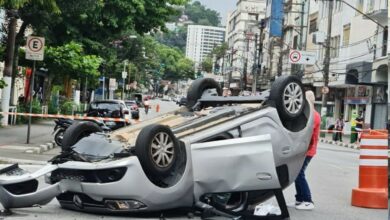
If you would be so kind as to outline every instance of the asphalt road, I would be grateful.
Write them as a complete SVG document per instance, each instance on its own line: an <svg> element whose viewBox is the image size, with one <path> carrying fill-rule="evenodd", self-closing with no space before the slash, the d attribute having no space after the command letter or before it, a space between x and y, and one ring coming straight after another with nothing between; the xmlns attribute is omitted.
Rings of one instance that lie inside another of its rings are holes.
<svg viewBox="0 0 390 220"><path fill-rule="evenodd" d="M351 206L351 189L358 186L358 160L359 154L357 150L350 149L321 143L319 147L317 156L312 161L308 168L307 173L308 180L312 191L313 197L316 207L314 211L298 211L293 208L289 208L291 219L304 220L383 220L388 219L388 210L383 210L360 208ZM27 208L14 210L15 214L4 218L8 220L21 220L30 219L49 220L56 219L60 220L91 219L159 219L160 213L147 216L115 216L99 215L82 213L61 209L57 201L54 200L47 205L41 208ZM188 219L186 212L173 211L164 215L167 219ZM292 185L283 192L288 203L294 201L294 185ZM32 165L26 166L26 168L32 171L38 169L39 166ZM276 204L274 198L266 202L266 204Z"/></svg>

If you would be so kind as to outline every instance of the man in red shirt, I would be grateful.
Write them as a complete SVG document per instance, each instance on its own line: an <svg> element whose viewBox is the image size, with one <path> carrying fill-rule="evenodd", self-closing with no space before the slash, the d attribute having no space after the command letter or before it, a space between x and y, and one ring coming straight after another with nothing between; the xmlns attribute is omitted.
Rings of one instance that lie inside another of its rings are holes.
<svg viewBox="0 0 390 220"><path fill-rule="evenodd" d="M313 92L309 90L310 91L306 91L306 97L309 103L312 107L314 112L314 122L313 131L311 139L306 156L306 157L300 172L295 182L296 193L295 198L296 196L295 208L299 210L310 210L314 209L314 204L312 200L309 186L305 177L305 171L309 163L316 153L319 137L321 118L318 112L314 110L314 105L315 97Z"/></svg>

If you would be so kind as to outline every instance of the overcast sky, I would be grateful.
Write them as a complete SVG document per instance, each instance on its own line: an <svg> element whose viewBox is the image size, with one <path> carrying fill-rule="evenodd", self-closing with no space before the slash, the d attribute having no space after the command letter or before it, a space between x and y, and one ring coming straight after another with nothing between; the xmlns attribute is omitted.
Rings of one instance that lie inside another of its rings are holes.
<svg viewBox="0 0 390 220"><path fill-rule="evenodd" d="M232 11L235 9L237 0L196 0L199 1L204 5L211 9L215 10L219 12L222 18L221 22L222 22L223 25L225 25L226 21L227 12Z"/></svg>

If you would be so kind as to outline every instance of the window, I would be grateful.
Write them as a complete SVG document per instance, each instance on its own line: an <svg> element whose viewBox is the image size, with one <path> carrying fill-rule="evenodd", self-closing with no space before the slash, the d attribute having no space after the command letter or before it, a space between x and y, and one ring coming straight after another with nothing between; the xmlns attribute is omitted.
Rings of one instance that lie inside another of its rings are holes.
<svg viewBox="0 0 390 220"><path fill-rule="evenodd" d="M334 12L338 12L341 11L342 7L342 2L340 0L336 0L335 2L334 0Z"/></svg>
<svg viewBox="0 0 390 220"><path fill-rule="evenodd" d="M346 24L348 25L344 25L343 32L343 46L345 46L349 44L350 32L350 24Z"/></svg>
<svg viewBox="0 0 390 220"><path fill-rule="evenodd" d="M318 30L317 25L317 20L316 18L311 20L310 21L309 34L317 31Z"/></svg>
<svg viewBox="0 0 390 220"><path fill-rule="evenodd" d="M375 0L368 0L368 3L367 12L372 12L374 9Z"/></svg>
<svg viewBox="0 0 390 220"><path fill-rule="evenodd" d="M337 58L339 56L340 44L340 37L339 35L331 38L330 47L331 47L330 50L330 57L333 58Z"/></svg>
<svg viewBox="0 0 390 220"><path fill-rule="evenodd" d="M357 5L356 6L357 10L361 11L362 13L364 5L364 0L357 0ZM356 11L356 15L359 15L361 13L357 12Z"/></svg>
<svg viewBox="0 0 390 220"><path fill-rule="evenodd" d="M386 25L386 28L383 33L383 39L382 43L383 47L382 50L382 54L380 55L385 56L386 56L388 44L387 45L388 41L388 29Z"/></svg>

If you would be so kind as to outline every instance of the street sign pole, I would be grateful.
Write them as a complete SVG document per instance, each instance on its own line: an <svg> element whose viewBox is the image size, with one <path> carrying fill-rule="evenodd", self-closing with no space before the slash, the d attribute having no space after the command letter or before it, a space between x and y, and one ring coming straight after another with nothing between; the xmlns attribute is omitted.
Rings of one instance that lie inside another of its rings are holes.
<svg viewBox="0 0 390 220"><path fill-rule="evenodd" d="M124 95L125 97L124 93L125 95L125 78L122 78L123 83L122 88L122 100L126 99L125 98Z"/></svg>
<svg viewBox="0 0 390 220"><path fill-rule="evenodd" d="M32 95L33 91L34 81L36 65L36 61L34 59L33 64L33 68L31 77L30 81L29 96L30 104L29 109L29 113L31 114L32 112L33 94ZM30 143L30 139L31 123L32 118L31 115L30 114L29 118L28 122L27 139L26 143L28 144Z"/></svg>
<svg viewBox="0 0 390 220"><path fill-rule="evenodd" d="M30 142L31 125L32 117L31 118L33 100L34 82L36 67L36 61L42 61L44 58L44 53L45 39L41 37L33 36L28 36L27 38L26 51L26 57L24 57L28 60L33 60L33 66L32 75L30 80L29 97L30 101L29 112L30 113L28 123L27 138L26 143L29 144Z"/></svg>
<svg viewBox="0 0 390 220"><path fill-rule="evenodd" d="M105 78L103 75L103 79L102 92L102 100L106 99L105 98Z"/></svg>

